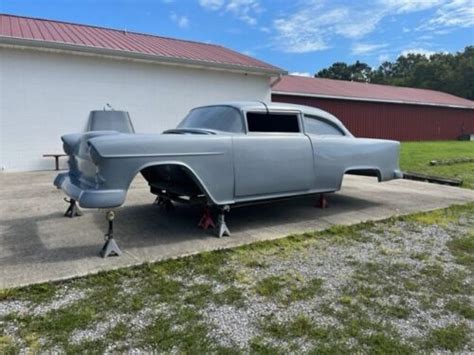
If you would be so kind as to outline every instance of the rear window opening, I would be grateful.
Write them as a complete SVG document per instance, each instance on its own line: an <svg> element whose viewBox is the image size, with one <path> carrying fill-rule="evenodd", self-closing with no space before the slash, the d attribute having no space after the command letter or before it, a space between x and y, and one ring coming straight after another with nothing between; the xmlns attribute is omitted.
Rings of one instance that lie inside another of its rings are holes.
<svg viewBox="0 0 474 355"><path fill-rule="evenodd" d="M297 114L287 114L267 113L263 113L247 112L247 118L248 128L249 132L275 132L296 133L300 132L299 122Z"/></svg>
<svg viewBox="0 0 474 355"><path fill-rule="evenodd" d="M306 133L317 135L336 136L345 136L344 132L334 124L322 118L314 116L305 115L304 120Z"/></svg>

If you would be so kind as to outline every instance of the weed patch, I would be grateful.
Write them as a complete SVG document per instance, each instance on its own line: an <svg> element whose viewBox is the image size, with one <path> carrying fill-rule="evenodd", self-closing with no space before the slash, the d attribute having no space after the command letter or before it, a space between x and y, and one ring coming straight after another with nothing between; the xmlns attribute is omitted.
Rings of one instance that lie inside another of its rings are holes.
<svg viewBox="0 0 474 355"><path fill-rule="evenodd" d="M456 237L447 244L452 254L455 256L457 263L468 266L471 268L474 268L474 230L468 234L460 237Z"/></svg>
<svg viewBox="0 0 474 355"><path fill-rule="evenodd" d="M465 297L462 297L457 299L453 299L448 302L445 307L448 311L456 313L467 319L472 320L474 320L474 308L470 302L469 298Z"/></svg>
<svg viewBox="0 0 474 355"><path fill-rule="evenodd" d="M469 330L466 324L462 324L458 325L453 324L442 328L436 329L431 332L427 345L433 349L440 349L454 351L461 350L467 342L468 338Z"/></svg>

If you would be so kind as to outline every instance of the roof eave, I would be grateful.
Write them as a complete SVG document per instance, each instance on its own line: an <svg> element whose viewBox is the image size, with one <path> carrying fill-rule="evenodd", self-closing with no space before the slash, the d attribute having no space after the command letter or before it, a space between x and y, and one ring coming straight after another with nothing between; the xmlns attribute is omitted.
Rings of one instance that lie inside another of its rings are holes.
<svg viewBox="0 0 474 355"><path fill-rule="evenodd" d="M286 74L287 72L278 68L265 68L239 65L187 59L187 58L168 57L152 54L140 53L129 51L95 47L59 42L29 39L13 37L0 36L0 45L6 46L23 47L41 50L50 50L89 55L104 56L114 58L123 58L169 65L185 66L190 67L229 71L249 74L271 76L278 76Z"/></svg>
<svg viewBox="0 0 474 355"><path fill-rule="evenodd" d="M455 105L449 104L423 102L407 101L401 100L379 99L367 98L361 97L341 96L333 95L315 94L296 92L291 92L272 90L272 94L280 95L299 96L319 98L332 99L346 100L357 101L372 102L387 103L402 104L411 105L432 106L439 107L458 108L463 109L474 109L474 106Z"/></svg>

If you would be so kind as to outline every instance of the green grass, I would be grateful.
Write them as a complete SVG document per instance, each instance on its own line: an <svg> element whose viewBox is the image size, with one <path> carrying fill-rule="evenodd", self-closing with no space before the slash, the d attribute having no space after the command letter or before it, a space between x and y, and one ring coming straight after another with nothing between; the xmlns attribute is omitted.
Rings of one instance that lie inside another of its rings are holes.
<svg viewBox="0 0 474 355"><path fill-rule="evenodd" d="M428 346L432 348L446 350L454 351L461 350L465 344L468 339L469 333L469 329L466 324L452 324L447 326L443 328L436 329L431 332L428 342Z"/></svg>
<svg viewBox="0 0 474 355"><path fill-rule="evenodd" d="M343 327L325 326L319 326L317 320L313 321L305 315L299 315L289 322L278 322L270 317L262 321L261 327L264 333L274 338L282 340L290 340L294 342L299 339L305 341L313 341L319 345L314 348L313 352L318 354L353 353L346 345L347 340L353 338L357 339L362 349L370 349L370 352L376 354L409 354L414 353L413 349L408 345L402 343L396 336L396 332L392 329L376 322L371 322L365 314L359 310L353 308L349 311L343 310L339 315L347 320Z"/></svg>
<svg viewBox="0 0 474 355"><path fill-rule="evenodd" d="M265 319L261 326L265 332L278 339L299 338L312 338L321 340L322 339L328 339L330 331L329 329L319 327L305 315L299 315L289 322L277 322L271 318Z"/></svg>
<svg viewBox="0 0 474 355"><path fill-rule="evenodd" d="M8 299L13 297L20 300L26 299L34 303L40 303L53 297L56 291L56 287L50 283L44 283L42 284L33 285L27 288L13 289L6 289L0 290L0 301Z"/></svg>
<svg viewBox="0 0 474 355"><path fill-rule="evenodd" d="M255 289L256 293L261 296L270 297L276 297L279 293L284 287L288 281L284 277L278 276L269 276L257 282Z"/></svg>
<svg viewBox="0 0 474 355"><path fill-rule="evenodd" d="M0 290L0 302L29 302L31 309L50 302L73 290L84 292L84 297L62 308L38 315L31 313L10 313L0 320L0 354L14 354L27 345L33 352L47 352L56 347L67 353L103 353L108 346L115 343L117 352L126 352L130 347L158 352L201 353L231 353L252 352L266 354L297 352L302 341L307 343L311 351L318 354L347 353L417 353L421 351L463 349L472 337L466 323L474 317L469 297L474 291L468 280L473 274L474 203L446 209L348 226L335 226L323 231L294 235L278 240L261 242L250 245L106 272L66 281ZM256 320L256 332L247 349L219 344L212 336L215 330L205 316L209 306L235 309L237 315L255 301L271 304L275 312ZM377 251L377 259L357 260L357 254L340 260L341 265L350 266L349 281L343 284L335 296L324 298L332 284L331 275L306 277L291 268L278 268L279 272L269 273L270 268L289 261L322 260L329 249L342 251L350 247L369 246ZM393 244L403 228L414 233L428 226L436 226L452 236L445 246L455 262L446 269L443 261L424 250L408 251L403 262L396 259L401 255ZM443 328L428 330L423 338L403 338L391 323L418 317L418 308L412 304L419 304L423 310L455 315L466 321ZM98 339L86 340L76 344L71 342L72 335L79 330L92 329L113 315L121 315L120 319ZM275 314L305 302L310 305L308 313L297 314L282 323ZM156 311L141 329L130 326L132 318L142 311ZM388 248L379 239L376 244L373 235L387 233L384 238L392 243ZM338 325L319 323L320 315L333 319ZM437 303L441 297L448 301L441 310ZM7 333L8 326L16 328L16 334ZM459 223L464 233L457 233L455 226ZM387 301L393 296L398 302ZM129 292L123 295L124 286Z"/></svg>
<svg viewBox="0 0 474 355"><path fill-rule="evenodd" d="M0 353L5 354L17 354L19 351L19 347L15 344L14 339L10 336L0 336Z"/></svg>
<svg viewBox="0 0 474 355"><path fill-rule="evenodd" d="M446 305L445 307L448 311L456 313L465 318L470 320L474 320L474 308L471 304L469 298L465 297L462 297L462 298L450 300Z"/></svg>
<svg viewBox="0 0 474 355"><path fill-rule="evenodd" d="M474 158L474 142L466 141L438 141L434 142L404 142L401 144L400 161L400 166L403 171L417 172L432 175L447 177L458 178L463 180L463 187L467 188L474 189L474 162L446 165L431 166L429 163L433 160L441 160L459 158Z"/></svg>
<svg viewBox="0 0 474 355"><path fill-rule="evenodd" d="M404 219L407 221L416 222L417 224L430 225L435 224L443 226L447 226L450 223L456 221L458 217L457 212L454 207L453 209L446 209L431 211L433 212L422 213L406 216Z"/></svg>
<svg viewBox="0 0 474 355"><path fill-rule="evenodd" d="M448 243L448 247L450 248L451 252L455 257L458 263L474 268L474 230L472 230L467 235L461 236L455 238Z"/></svg>

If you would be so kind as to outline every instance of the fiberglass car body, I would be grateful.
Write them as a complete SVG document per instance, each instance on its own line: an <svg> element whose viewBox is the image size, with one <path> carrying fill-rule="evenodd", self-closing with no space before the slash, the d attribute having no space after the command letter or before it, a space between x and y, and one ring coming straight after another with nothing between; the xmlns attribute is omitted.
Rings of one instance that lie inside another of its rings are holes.
<svg viewBox="0 0 474 355"><path fill-rule="evenodd" d="M310 107L276 103L266 104L262 102L236 102L194 108L177 127L159 134L129 134L112 131L97 131L63 136L64 150L69 156L69 171L58 175L54 184L85 208L114 208L123 204L130 184L137 174L141 173L148 182L152 193L177 198L206 201L208 205L221 207L270 199L334 191L340 190L344 174L349 173L376 176L380 182L402 177L398 166L399 142L387 140L355 138L337 118L327 112Z"/></svg>

